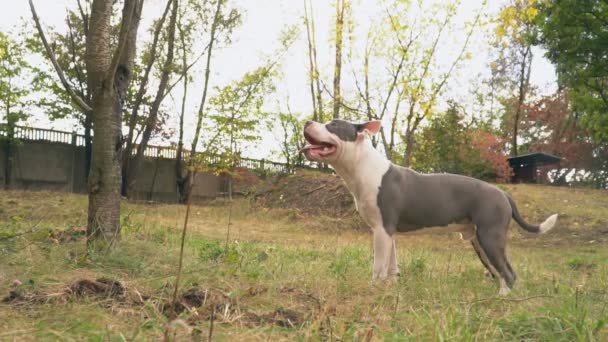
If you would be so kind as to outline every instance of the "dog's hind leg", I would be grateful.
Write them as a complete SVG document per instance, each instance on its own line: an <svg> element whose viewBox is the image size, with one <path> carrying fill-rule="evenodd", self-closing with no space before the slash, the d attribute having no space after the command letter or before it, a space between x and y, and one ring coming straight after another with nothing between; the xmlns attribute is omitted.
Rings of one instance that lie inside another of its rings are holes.
<svg viewBox="0 0 608 342"><path fill-rule="evenodd" d="M506 226L500 225L489 226L478 225L477 234L477 238L483 256L487 257L487 262L489 262L489 269L498 281L500 286L499 295L507 295L514 284L515 276L506 257Z"/></svg>
<svg viewBox="0 0 608 342"><path fill-rule="evenodd" d="M379 279L383 280L387 278L391 262L391 257L394 250L394 245L392 237L389 235L383 227L378 227L373 230L374 263L373 268L373 279Z"/></svg>
<svg viewBox="0 0 608 342"><path fill-rule="evenodd" d="M480 246L476 236L470 240L470 241L479 259L485 268L486 270L486 275L490 276L493 280L494 279L496 278L492 270L488 260Z"/></svg>
<svg viewBox="0 0 608 342"><path fill-rule="evenodd" d="M461 240L469 240L471 244L479 259L485 268L486 269L485 274L495 280L495 277L491 270L490 265L483 251L480 246L476 236L476 229L475 225L471 224L472 225L466 225L460 230Z"/></svg>

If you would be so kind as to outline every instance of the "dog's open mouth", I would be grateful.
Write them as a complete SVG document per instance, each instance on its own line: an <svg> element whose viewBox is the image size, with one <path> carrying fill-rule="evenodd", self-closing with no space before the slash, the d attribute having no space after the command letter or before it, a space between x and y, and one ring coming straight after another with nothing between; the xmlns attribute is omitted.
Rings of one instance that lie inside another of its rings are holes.
<svg viewBox="0 0 608 342"><path fill-rule="evenodd" d="M332 143L320 141L316 139L306 132L304 134L307 144L299 152L304 153L308 159L314 159L320 157L325 157L332 154L336 151L336 146Z"/></svg>

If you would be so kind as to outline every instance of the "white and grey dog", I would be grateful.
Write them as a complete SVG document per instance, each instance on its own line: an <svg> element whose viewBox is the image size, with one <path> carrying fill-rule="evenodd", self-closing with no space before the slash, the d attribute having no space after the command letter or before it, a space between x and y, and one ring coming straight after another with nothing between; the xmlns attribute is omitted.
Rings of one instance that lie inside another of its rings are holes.
<svg viewBox="0 0 608 342"><path fill-rule="evenodd" d="M382 279L397 276L399 272L393 235L397 232L406 233L425 232L432 228L460 232L463 239L470 240L482 263L499 284L499 294L507 295L515 282L516 276L506 256L506 237L511 217L526 231L540 234L549 231L556 223L556 213L537 226L526 223L521 217L511 196L491 184L473 178L451 174L420 174L410 169L392 164L368 142L365 136L378 133L381 125L378 121L356 124L340 120L334 120L324 124L309 121L305 124L304 134L307 144L302 150L308 160L329 163L341 177L353 196L357 210L362 218L372 228L374 254L373 279Z"/></svg>

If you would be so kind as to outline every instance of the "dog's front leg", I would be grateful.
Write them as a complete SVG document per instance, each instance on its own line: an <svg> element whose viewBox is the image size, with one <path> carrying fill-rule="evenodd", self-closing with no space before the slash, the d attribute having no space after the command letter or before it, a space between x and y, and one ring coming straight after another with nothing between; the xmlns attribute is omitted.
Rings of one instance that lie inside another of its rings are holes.
<svg viewBox="0 0 608 342"><path fill-rule="evenodd" d="M393 240L383 227L378 227L373 229L374 249L373 279L378 279L383 280L387 279L391 262L391 258L393 251Z"/></svg>

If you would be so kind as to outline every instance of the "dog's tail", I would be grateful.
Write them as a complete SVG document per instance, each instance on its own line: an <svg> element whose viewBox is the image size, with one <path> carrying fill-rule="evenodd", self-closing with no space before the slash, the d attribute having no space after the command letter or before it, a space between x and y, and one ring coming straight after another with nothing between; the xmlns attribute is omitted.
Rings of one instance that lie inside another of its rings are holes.
<svg viewBox="0 0 608 342"><path fill-rule="evenodd" d="M540 234L546 233L548 231L553 228L557 220L558 215L554 214L547 218L544 222L539 225L532 225L526 222L520 215L517 208L516 204L512 198L509 194L505 193L508 200L512 209L512 216L517 223L524 229L529 232Z"/></svg>

